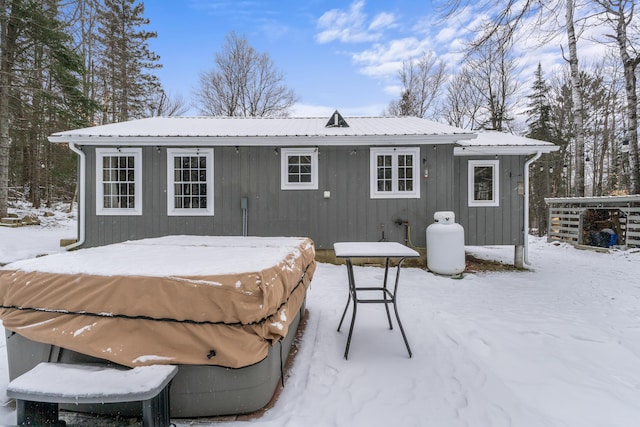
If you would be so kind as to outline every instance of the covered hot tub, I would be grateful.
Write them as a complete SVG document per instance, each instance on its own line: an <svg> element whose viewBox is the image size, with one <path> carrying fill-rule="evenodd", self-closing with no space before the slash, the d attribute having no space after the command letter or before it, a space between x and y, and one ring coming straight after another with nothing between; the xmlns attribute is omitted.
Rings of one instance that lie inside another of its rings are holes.
<svg viewBox="0 0 640 427"><path fill-rule="evenodd" d="M1 318L7 333L10 379L15 378L41 361L77 362L98 361L131 367L154 364L179 364L180 369L171 389L171 417L192 417L244 413L259 409L269 401L278 383L282 367L303 311L306 292L315 270L313 241L306 238L284 238L189 236L167 236L80 250L12 263L0 269ZM79 409L110 413L131 413L138 409L119 406Z"/></svg>

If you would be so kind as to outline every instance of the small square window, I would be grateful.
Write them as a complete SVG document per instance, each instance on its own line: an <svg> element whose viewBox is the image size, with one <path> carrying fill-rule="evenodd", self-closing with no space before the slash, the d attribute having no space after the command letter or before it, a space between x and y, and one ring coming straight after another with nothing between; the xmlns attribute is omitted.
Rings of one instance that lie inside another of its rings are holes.
<svg viewBox="0 0 640 427"><path fill-rule="evenodd" d="M284 148L280 150L282 155L281 166L281 190L301 190L318 189L318 157L316 148Z"/></svg>
<svg viewBox="0 0 640 427"><path fill-rule="evenodd" d="M468 205L471 207L486 207L499 206L499 160L470 160L468 168Z"/></svg>

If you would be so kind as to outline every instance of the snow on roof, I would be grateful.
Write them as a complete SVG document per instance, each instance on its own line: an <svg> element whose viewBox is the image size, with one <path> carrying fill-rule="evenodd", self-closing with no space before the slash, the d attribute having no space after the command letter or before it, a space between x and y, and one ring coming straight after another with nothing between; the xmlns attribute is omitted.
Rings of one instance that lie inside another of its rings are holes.
<svg viewBox="0 0 640 427"><path fill-rule="evenodd" d="M604 205L633 205L640 204L640 194L635 194L633 195L609 196L576 197L552 198L546 198L544 199L547 204L557 203L564 204L586 205L589 204Z"/></svg>
<svg viewBox="0 0 640 427"><path fill-rule="evenodd" d="M296 144L300 144L300 137L313 138L314 145L339 143L340 138L346 138L350 144L360 137L419 137L423 140L449 142L475 138L475 134L462 129L416 117L345 117L348 126L327 126L327 117L308 118L294 117L265 118L251 117L153 117L55 133L48 138L52 142L71 142L83 144L126 143L136 143L151 142L155 145L166 143L172 143L189 138L198 138L200 143L210 143L214 145L267 145L271 138L280 140L297 137ZM368 144L372 140L368 138L361 142ZM318 139L324 139L319 144Z"/></svg>
<svg viewBox="0 0 640 427"><path fill-rule="evenodd" d="M471 141L459 141L460 147L456 147L454 153L459 156L470 155L497 154L526 154L538 152L548 153L559 150L559 147L552 143L502 132L501 131L477 131L477 138Z"/></svg>

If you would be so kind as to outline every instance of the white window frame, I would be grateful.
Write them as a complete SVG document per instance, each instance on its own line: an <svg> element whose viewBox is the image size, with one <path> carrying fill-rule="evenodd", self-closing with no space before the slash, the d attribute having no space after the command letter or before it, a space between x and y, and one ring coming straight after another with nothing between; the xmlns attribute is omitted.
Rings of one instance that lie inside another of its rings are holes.
<svg viewBox="0 0 640 427"><path fill-rule="evenodd" d="M142 215L142 152L141 148L96 148L96 215L133 215L137 216ZM104 206L104 197L103 162L105 157L133 156L134 160L134 208L110 208Z"/></svg>
<svg viewBox="0 0 640 427"><path fill-rule="evenodd" d="M167 216L214 216L214 152L213 148L167 148ZM206 196L206 208L175 208L175 176L174 159L178 156L205 156L207 165L206 172L206 183L207 187Z"/></svg>
<svg viewBox="0 0 640 427"><path fill-rule="evenodd" d="M420 198L420 147L372 147L370 150L370 198L375 199L414 198ZM398 191L398 184L399 180L398 173L398 155L413 155L412 175L413 191ZM380 155L392 157L392 178L392 191L378 191L378 172L377 159Z"/></svg>
<svg viewBox="0 0 640 427"><path fill-rule="evenodd" d="M315 148L283 148L280 150L281 154L281 190L318 190L318 150ZM311 182L290 182L289 179L288 167L289 157L293 156L310 156L311 160Z"/></svg>
<svg viewBox="0 0 640 427"><path fill-rule="evenodd" d="M499 206L499 187L500 189L499 180L499 160L468 160L468 207L494 207ZM475 200L475 167L492 167L492 200Z"/></svg>

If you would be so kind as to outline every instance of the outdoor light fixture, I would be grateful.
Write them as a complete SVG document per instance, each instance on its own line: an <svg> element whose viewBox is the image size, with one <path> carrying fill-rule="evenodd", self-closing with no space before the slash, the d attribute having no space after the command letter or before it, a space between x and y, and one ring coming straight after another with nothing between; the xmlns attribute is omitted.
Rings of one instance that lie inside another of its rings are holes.
<svg viewBox="0 0 640 427"><path fill-rule="evenodd" d="M239 153L239 147L237 146L235 146L235 152L238 153Z"/></svg>
<svg viewBox="0 0 640 427"><path fill-rule="evenodd" d="M274 153L277 157L279 153L279 152L277 147L275 148L274 149Z"/></svg>

